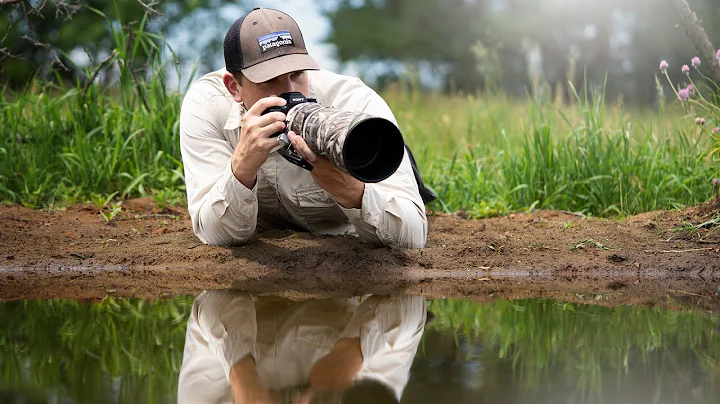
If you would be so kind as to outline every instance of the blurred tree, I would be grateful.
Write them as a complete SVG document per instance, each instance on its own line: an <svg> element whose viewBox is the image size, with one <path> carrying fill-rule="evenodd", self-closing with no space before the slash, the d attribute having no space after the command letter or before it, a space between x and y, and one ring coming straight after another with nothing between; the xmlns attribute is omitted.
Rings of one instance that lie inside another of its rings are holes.
<svg viewBox="0 0 720 404"><path fill-rule="evenodd" d="M360 1L342 0L335 6L324 13L330 20L331 32L327 41L336 46L338 59L341 63L365 59L376 61L399 62L416 65L426 61L433 65L447 67L447 85L471 90L479 87L483 81L475 68L475 61L471 45L486 35L489 27L483 17L487 15L487 0L447 0L440 2L433 0L390 0L382 1L372 0Z"/></svg>
<svg viewBox="0 0 720 404"><path fill-rule="evenodd" d="M0 83L7 83L14 87L24 86L39 70L42 78L49 78L56 72L67 78L81 76L69 60L69 55L95 64L119 45L112 33L111 26L117 30L122 26L137 26L146 14L149 18L145 29L147 33L164 35L178 27L193 33L208 24L191 18L195 11L206 11L205 20L224 20L220 6L231 2L227 0L195 0L191 1L169 0L161 2L146 0L86 0L81 2L76 0L48 0L44 1L22 0L0 0ZM210 35L199 49L217 47L222 40L221 35ZM140 63L149 56L146 49L140 49L136 60ZM92 11L91 7L106 15L107 19Z"/></svg>
<svg viewBox="0 0 720 404"><path fill-rule="evenodd" d="M604 84L607 75L606 93L609 99L620 97L638 103L648 104L656 100L655 74L661 59L671 63L671 78L677 82L687 81L679 68L697 54L690 40L679 25L680 17L668 1L646 0L454 0L439 2L428 0L340 0L325 10L332 29L326 41L336 46L339 62L363 61L416 63L427 62L444 67L446 88L451 90L454 81L458 88L470 91L487 88L494 81L500 81L503 90L521 95L529 91L537 95L537 87L561 91L564 98L568 98L567 82L572 81L576 88ZM696 11L710 38L717 45L720 41L720 5L716 0L689 0L690 6ZM701 68L706 70L709 64L707 60Z"/></svg>

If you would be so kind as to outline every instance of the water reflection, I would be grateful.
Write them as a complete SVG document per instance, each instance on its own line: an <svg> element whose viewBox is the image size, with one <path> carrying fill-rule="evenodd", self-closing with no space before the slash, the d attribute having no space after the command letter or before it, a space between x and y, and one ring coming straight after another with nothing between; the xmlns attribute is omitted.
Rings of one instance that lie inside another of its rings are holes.
<svg viewBox="0 0 720 404"><path fill-rule="evenodd" d="M233 396L237 402L268 403L290 402L295 403L398 402L409 377L410 369L423 333L426 316L425 298L417 296L370 297L338 300L323 300L295 302L273 297L254 297L240 291L208 291L200 295L194 302L189 320L182 367L179 378L178 403L233 403Z"/></svg>
<svg viewBox="0 0 720 404"><path fill-rule="evenodd" d="M373 380L359 387L373 386L394 401L401 395L401 403L465 403L488 402L525 403L720 403L720 340L718 314L683 309L665 310L646 307L603 307L563 303L550 300L496 301L487 305L464 300L427 300L420 297L367 296L341 300L292 301L273 297L255 297L236 291L220 291L166 300L108 299L93 304L62 300L0 303L0 403L121 403L232 402L231 369L235 369L243 384L239 390L275 398L280 402L342 402L342 395L362 380Z"/></svg>

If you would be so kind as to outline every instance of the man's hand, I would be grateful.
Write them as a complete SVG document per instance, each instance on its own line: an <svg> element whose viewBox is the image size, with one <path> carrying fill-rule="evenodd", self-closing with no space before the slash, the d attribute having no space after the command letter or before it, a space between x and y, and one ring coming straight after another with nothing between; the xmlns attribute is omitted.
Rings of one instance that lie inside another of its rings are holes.
<svg viewBox="0 0 720 404"><path fill-rule="evenodd" d="M285 129L286 115L280 112L273 112L265 115L261 115L263 111L272 106L282 106L287 103L284 99L272 96L260 99L251 107L243 117L239 142L233 153L231 164L233 174L239 181L249 189L253 188L257 179L257 173L260 167L267 159L270 153L278 144L277 139L270 136Z"/></svg>
<svg viewBox="0 0 720 404"><path fill-rule="evenodd" d="M262 384L256 370L256 364L254 358L250 354L232 366L229 375L229 379L236 404L278 404L280 401L278 397Z"/></svg>
<svg viewBox="0 0 720 404"><path fill-rule="evenodd" d="M315 182L323 189L332 195L340 205L346 208L361 208L365 185L364 183L356 179L338 168L326 158L315 154L308 146L302 137L297 135L293 131L289 131L288 136L297 153L314 167L311 174Z"/></svg>
<svg viewBox="0 0 720 404"><path fill-rule="evenodd" d="M309 378L311 389L320 391L327 390L342 390L348 387L353 381L359 371L361 370L363 362L363 357L360 340L359 338L342 338L336 342L331 351L325 356L317 361L310 370Z"/></svg>

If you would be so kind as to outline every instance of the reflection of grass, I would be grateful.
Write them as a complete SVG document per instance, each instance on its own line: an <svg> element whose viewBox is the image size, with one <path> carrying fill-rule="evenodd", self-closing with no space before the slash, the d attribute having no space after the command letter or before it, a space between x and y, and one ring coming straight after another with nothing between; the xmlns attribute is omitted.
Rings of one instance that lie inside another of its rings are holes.
<svg viewBox="0 0 720 404"><path fill-rule="evenodd" d="M30 390L57 390L60 397L67 395L80 402L106 402L108 396L115 396L122 402L135 402L156 401L169 393L174 395L177 383L177 374L181 364L186 322L193 298L178 298L164 301L122 300L105 299L98 304L83 304L71 301L15 302L0 303L0 316L3 320L0 326L0 388L25 386Z"/></svg>
<svg viewBox="0 0 720 404"><path fill-rule="evenodd" d="M720 336L718 332L719 317L687 311L666 311L642 307L621 307L611 308L563 303L547 300L503 301L482 305L467 301L439 300L430 302L429 309L435 316L430 329L454 331L484 345L486 349L496 353L499 358L511 360L526 385L538 387L552 377L551 372L560 371L569 384L576 384L581 392L599 394L603 379L602 368L616 369L618 377L634 367L645 365L649 357L658 358L664 369L656 369L658 377L678 376L692 368L695 361L702 364L702 380L693 380L693 376L682 381L688 389L705 382L711 387L720 384Z"/></svg>

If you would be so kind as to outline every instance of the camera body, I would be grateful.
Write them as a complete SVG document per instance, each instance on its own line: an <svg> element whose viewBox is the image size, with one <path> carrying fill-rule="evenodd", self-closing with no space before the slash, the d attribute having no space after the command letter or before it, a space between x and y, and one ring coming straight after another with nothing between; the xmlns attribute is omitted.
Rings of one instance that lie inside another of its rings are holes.
<svg viewBox="0 0 720 404"><path fill-rule="evenodd" d="M313 167L296 152L289 139L288 134L290 127L290 122L286 121L286 125L285 129L272 135L271 137L277 137L281 146L278 151L287 161L311 171ZM305 97L301 92L284 92L278 96L286 100L285 106L272 106L263 111L261 116L271 112L281 112L287 115L295 106L306 103L316 103L317 99Z"/></svg>
<svg viewBox="0 0 720 404"><path fill-rule="evenodd" d="M279 97L285 99L287 103L283 106L274 106L270 107L263 111L262 115L272 112L281 112L287 115L290 110L294 107L300 104L311 102L315 103L318 101L313 98L309 98L305 97L302 93L298 92L286 92L279 95Z"/></svg>

